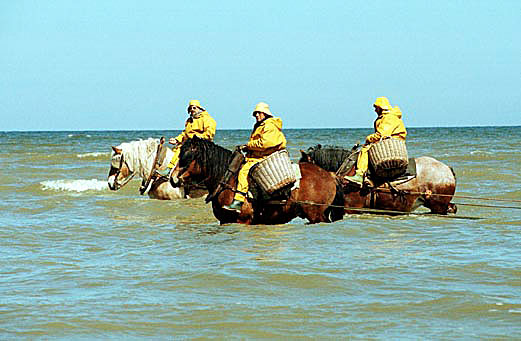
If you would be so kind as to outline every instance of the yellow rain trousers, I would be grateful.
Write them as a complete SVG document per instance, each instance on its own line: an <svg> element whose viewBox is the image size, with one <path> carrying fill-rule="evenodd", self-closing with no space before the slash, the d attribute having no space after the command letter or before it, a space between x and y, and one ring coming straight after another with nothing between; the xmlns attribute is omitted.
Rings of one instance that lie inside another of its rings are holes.
<svg viewBox="0 0 521 341"><path fill-rule="evenodd" d="M366 143L362 148L358 156L356 173L363 176L367 170L369 165L368 152L372 145L372 144L377 142L384 138L391 137L400 139L405 141L407 133L403 122L401 118L402 114L400 108L396 106L390 110L381 112L383 113L374 122L375 133L371 134L366 137Z"/></svg>
<svg viewBox="0 0 521 341"><path fill-rule="evenodd" d="M247 144L247 148L248 152L244 163L239 171L238 177L237 192L234 197L234 199L244 203L245 197L249 189L248 182L248 175L250 170L253 166L267 157L274 152L284 149L286 146L286 139L282 131L282 120L277 117L270 117L256 124Z"/></svg>
<svg viewBox="0 0 521 341"><path fill-rule="evenodd" d="M207 111L203 111L197 118L188 118L186 122L184 131L175 138L177 142L179 142L178 146L173 149L174 154L167 168L173 168L177 163L179 159L180 149L181 144L188 139L196 136L200 138L212 141L216 131L216 121L211 117Z"/></svg>

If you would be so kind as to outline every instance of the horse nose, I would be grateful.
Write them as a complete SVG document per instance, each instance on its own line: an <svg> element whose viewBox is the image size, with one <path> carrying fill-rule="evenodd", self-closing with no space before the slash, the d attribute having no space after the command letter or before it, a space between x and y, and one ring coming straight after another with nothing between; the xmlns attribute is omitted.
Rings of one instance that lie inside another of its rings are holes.
<svg viewBox="0 0 521 341"><path fill-rule="evenodd" d="M114 176L110 176L107 181L109 189L114 191L117 190L115 181L115 177Z"/></svg>

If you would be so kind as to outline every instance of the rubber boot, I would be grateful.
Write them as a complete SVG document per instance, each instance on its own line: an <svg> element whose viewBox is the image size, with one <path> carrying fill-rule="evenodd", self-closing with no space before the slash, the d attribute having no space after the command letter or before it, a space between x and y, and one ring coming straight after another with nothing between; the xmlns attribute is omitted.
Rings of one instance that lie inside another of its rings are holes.
<svg viewBox="0 0 521 341"><path fill-rule="evenodd" d="M355 175L351 176L345 176L344 179L345 179L351 183L359 187L362 187L364 179L363 174L357 172Z"/></svg>
<svg viewBox="0 0 521 341"><path fill-rule="evenodd" d="M162 170L156 169L155 172L161 176L169 177L170 173L172 170L172 168L166 168Z"/></svg>
<svg viewBox="0 0 521 341"><path fill-rule="evenodd" d="M232 203L229 205L224 205L223 208L227 210L232 211L239 213L240 213L243 203L244 202L239 201L234 199Z"/></svg>

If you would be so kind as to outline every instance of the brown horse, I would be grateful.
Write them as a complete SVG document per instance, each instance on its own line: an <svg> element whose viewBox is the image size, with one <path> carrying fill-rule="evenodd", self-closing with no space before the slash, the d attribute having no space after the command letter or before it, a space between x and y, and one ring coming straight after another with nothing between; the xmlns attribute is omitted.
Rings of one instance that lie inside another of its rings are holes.
<svg viewBox="0 0 521 341"><path fill-rule="evenodd" d="M302 155L300 162L312 162L329 171L334 172L339 182L343 183L346 213L360 213L354 208L366 208L392 211L411 212L422 205L437 214L455 213L457 209L455 204L450 203L456 187L456 177L452 168L431 157L420 157L414 159L416 166L416 175L393 181L376 181L374 187L365 187L361 189L351 186L343 180L343 175L354 175L357 151L357 145L350 150L336 147L322 148L318 145L308 149L307 152L301 151Z"/></svg>
<svg viewBox="0 0 521 341"><path fill-rule="evenodd" d="M161 200L172 200L186 197L187 193L186 189L182 187L173 187L165 177L153 177L149 185L146 181L152 172L155 160L160 164L159 168L164 168L171 159L173 155L173 151L167 147L163 147L161 154L157 156L159 141L158 139L150 138L146 140L139 140L121 144L116 147L112 147L113 151L111 158L111 166L108 177L108 185L111 190L116 191L120 189L128 183L136 175L143 179L142 186L140 190L142 195L148 188L148 197ZM199 197L205 195L207 191L190 191L190 197Z"/></svg>
<svg viewBox="0 0 521 341"><path fill-rule="evenodd" d="M181 148L179 164L172 174L172 178L177 179L182 183L191 182L204 182L210 194L206 201L211 200L214 215L222 223L265 224L280 224L287 223L297 216L306 219L311 223L329 222L341 219L343 215L343 198L340 190L337 196L337 184L333 175L319 167L310 163L300 165L301 176L299 187L288 191L289 196L286 200L270 201L256 201L248 198L243 205L240 213L238 213L223 209L223 205L229 205L232 201L235 193L237 182L237 176L236 172L220 185L220 182L224 177L232 160L232 152L211 142L195 137L186 141Z"/></svg>

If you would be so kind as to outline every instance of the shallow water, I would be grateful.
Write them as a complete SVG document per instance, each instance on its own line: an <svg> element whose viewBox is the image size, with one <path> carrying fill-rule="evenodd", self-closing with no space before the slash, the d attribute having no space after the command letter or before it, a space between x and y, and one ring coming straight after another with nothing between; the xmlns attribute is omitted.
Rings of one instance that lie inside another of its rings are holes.
<svg viewBox="0 0 521 341"><path fill-rule="evenodd" d="M237 338L470 339L480 338L521 339L521 274L520 245L521 209L471 206L463 204L520 207L520 202L473 200L465 196L514 200L521 200L520 127L483 128L409 128L408 149L411 156L430 155L453 167L457 175L458 215L483 218L472 220L420 215L395 217L356 214L331 224L307 225L299 218L286 225L270 226L219 225L203 199L159 201L138 194L139 180L134 180L118 192L109 192L106 181L110 163L110 146L142 138L175 135L173 131L61 132L0 132L0 228L0 339L151 339L229 337ZM298 160L300 150L319 143L349 147L371 131L363 129L285 130L292 158ZM250 131L218 131L215 142L230 149L246 141Z"/></svg>

